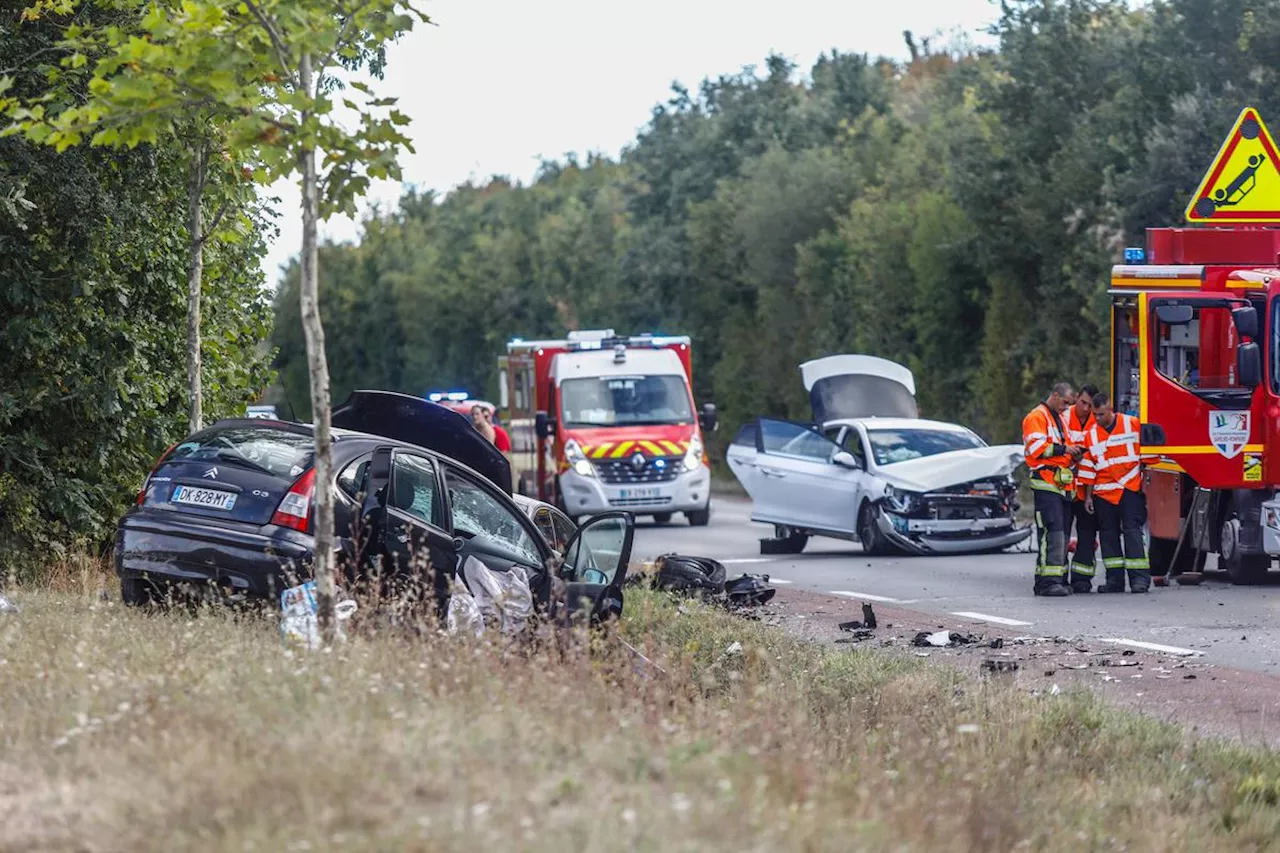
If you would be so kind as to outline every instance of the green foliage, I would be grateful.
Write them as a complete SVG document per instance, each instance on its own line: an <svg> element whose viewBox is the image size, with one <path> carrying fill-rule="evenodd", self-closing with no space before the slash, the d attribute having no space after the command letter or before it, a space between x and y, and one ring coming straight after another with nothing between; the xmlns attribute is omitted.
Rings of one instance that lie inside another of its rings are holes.
<svg viewBox="0 0 1280 853"><path fill-rule="evenodd" d="M696 93L678 86L621 158L547 164L528 188L499 179L440 197L409 194L398 211L371 218L359 246L326 247L326 314L337 393L359 386L411 391L456 384L494 395L494 359L510 336L551 336L577 326L689 333L695 340L695 392L720 406L727 432L754 413L808 416L796 364L835 352L865 352L899 360L914 369L923 413L976 426L990 439L1011 439L1025 410L1056 380L1107 382L1107 273L1125 245L1143 245L1145 227L1173 224L1243 103L1280 123L1280 0L1157 0L1136 5L1113 0L1012 0L1003 4L996 51L918 49L906 65L849 54L824 55L803 79L787 61L770 56L765 68L706 81ZM306 396L292 274L278 298L276 333L285 388L295 401Z"/></svg>
<svg viewBox="0 0 1280 853"><path fill-rule="evenodd" d="M181 145L170 139L118 153L82 148L60 152L11 136L0 140L0 197L14 200L0 211L0 421L0 572L15 569L20 554L41 561L73 547L100 547L158 453L185 433L185 292L188 257L185 224L185 156ZM238 412L270 381L261 345L271 319L258 270L266 224L254 205L232 204L207 249L205 339L207 406L213 418ZM9 93L30 98L45 87L49 68L31 58L57 58L59 27L43 22L20 24L8 13L0 23L0 67L13 68Z"/></svg>

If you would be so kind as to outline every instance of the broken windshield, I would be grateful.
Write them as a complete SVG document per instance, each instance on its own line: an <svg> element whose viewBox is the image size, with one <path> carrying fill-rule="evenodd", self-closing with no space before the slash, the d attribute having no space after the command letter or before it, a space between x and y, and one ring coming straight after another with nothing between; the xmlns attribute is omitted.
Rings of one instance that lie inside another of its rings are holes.
<svg viewBox="0 0 1280 853"><path fill-rule="evenodd" d="M655 376L614 376L566 379L561 385L561 407L564 425L568 427L681 424L693 423L693 414L688 390L683 375L659 375Z"/></svg>
<svg viewBox="0 0 1280 853"><path fill-rule="evenodd" d="M972 433L923 429L875 429L867 431L876 465L886 465L958 450L984 447L981 441Z"/></svg>

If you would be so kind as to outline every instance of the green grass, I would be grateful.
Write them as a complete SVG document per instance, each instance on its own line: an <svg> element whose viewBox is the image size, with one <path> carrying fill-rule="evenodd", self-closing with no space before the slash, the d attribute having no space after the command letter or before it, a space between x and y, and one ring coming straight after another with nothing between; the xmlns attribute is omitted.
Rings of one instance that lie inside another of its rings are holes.
<svg viewBox="0 0 1280 853"><path fill-rule="evenodd" d="M0 618L0 850L540 850L557 851L682 850L1215 851L1280 847L1280 756L1193 737L1175 728L1106 707L1084 694L1036 698L877 650L842 651L810 645L760 623L650 593L629 593L624 635L663 670L644 666L613 642L586 653L522 652L434 635L357 636L329 654L287 653L271 620L216 611L144 614L76 592L18 590L22 614Z"/></svg>

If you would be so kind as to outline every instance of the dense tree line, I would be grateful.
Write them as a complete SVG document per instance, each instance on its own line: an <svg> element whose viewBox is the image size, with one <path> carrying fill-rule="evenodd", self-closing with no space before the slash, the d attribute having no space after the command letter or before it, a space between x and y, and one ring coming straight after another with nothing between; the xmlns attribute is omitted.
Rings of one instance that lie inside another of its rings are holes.
<svg viewBox="0 0 1280 853"><path fill-rule="evenodd" d="M77 547L100 548L157 455L186 432L185 324L188 263L186 165L178 140L119 152L74 147L62 153L9 135L0 139L0 414L0 570L15 570L25 561L38 562ZM203 359L206 419L238 412L269 382L269 352L265 345L272 313L259 270L268 224L256 204L235 202L222 218L206 249ZM38 97L64 54L56 47L66 22L21 22L21 4L0 14L0 67L22 97Z"/></svg>
<svg viewBox="0 0 1280 853"><path fill-rule="evenodd" d="M989 51L910 44L913 58L903 64L844 52L823 56L804 77L786 60L771 56L763 69L707 80L696 92L677 87L618 161L596 157L546 163L529 187L498 179L440 195L410 192L398 208L367 220L359 245L324 247L323 301L336 400L358 385L422 393L427 387L459 385L494 394L494 359L510 336L555 335L573 327L690 333L695 340L696 396L719 404L729 427L757 412L801 416L808 410L796 365L806 359L841 351L872 353L904 362L915 371L923 411L974 425L992 439L1010 439L1026 409L1054 378L1105 382L1108 362L1107 270L1149 225L1173 225L1239 109L1248 102L1280 123L1280 0L1008 0L995 27L999 47ZM306 384L294 270L278 291L275 333L284 396L303 414Z"/></svg>

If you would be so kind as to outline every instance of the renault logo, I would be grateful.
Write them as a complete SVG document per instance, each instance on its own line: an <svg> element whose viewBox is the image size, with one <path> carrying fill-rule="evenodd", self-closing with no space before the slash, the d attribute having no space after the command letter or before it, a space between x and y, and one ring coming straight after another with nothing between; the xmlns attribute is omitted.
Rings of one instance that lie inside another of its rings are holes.
<svg viewBox="0 0 1280 853"><path fill-rule="evenodd" d="M641 453L636 453L631 458L630 463L633 468L637 471L643 470L647 463L646 457Z"/></svg>
<svg viewBox="0 0 1280 853"><path fill-rule="evenodd" d="M207 470L202 476L206 478L216 478L218 474L218 470L216 466Z"/></svg>

